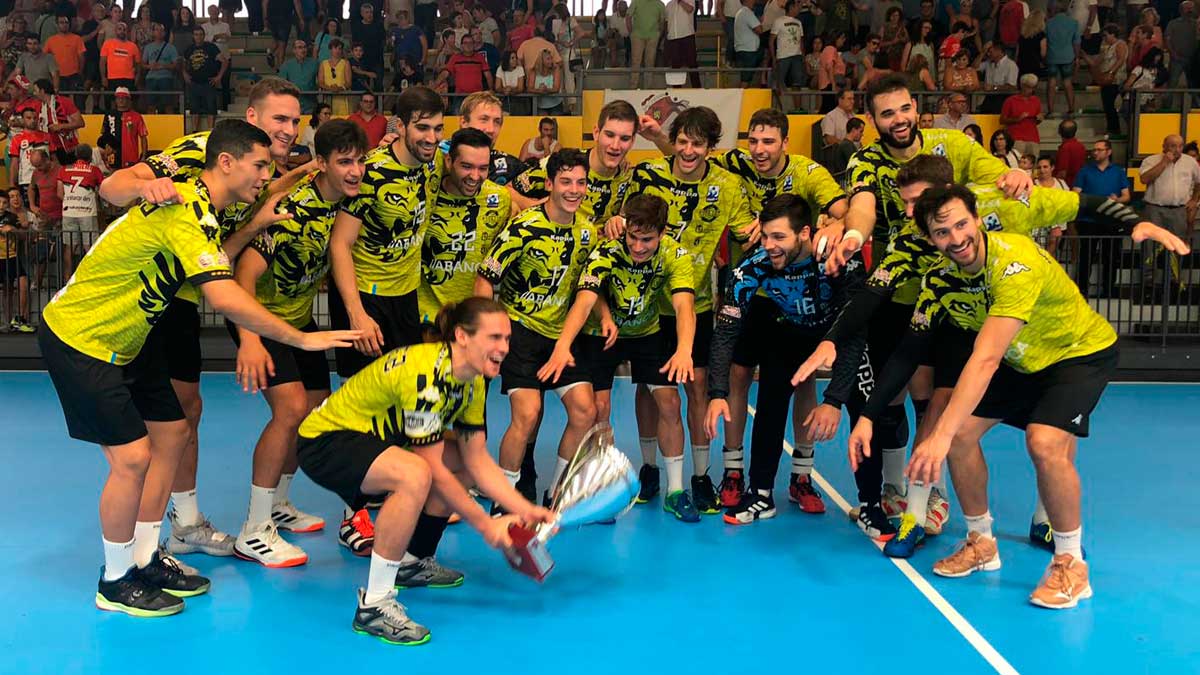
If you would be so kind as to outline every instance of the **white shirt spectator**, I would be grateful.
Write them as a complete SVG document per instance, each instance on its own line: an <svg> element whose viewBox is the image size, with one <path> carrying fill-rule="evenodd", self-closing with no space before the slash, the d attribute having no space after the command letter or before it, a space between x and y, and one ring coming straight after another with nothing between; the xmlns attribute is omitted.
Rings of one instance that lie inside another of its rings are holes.
<svg viewBox="0 0 1200 675"><path fill-rule="evenodd" d="M524 69L520 64L516 68L511 71L506 71L502 68L499 68L496 73L496 82L508 88L515 87L519 84L520 79L526 75Z"/></svg>
<svg viewBox="0 0 1200 675"><path fill-rule="evenodd" d="M994 62L989 59L985 60L980 68L983 75L984 84L990 86L1008 86L1015 89L1018 83L1019 72L1018 67L1014 61L1005 54L998 62Z"/></svg>
<svg viewBox="0 0 1200 675"><path fill-rule="evenodd" d="M761 21L763 26L768 28L772 27L777 19L786 15L785 7L775 0L768 0L765 5L761 17Z"/></svg>
<svg viewBox="0 0 1200 675"><path fill-rule="evenodd" d="M1167 207L1185 206L1191 198L1195 186L1200 185L1200 164L1189 155L1183 153L1175 163L1165 168L1153 182L1146 187L1144 201L1148 204ZM1141 163L1138 174L1144 174L1163 161L1164 155L1160 153L1145 158Z"/></svg>
<svg viewBox="0 0 1200 675"><path fill-rule="evenodd" d="M822 118L821 125L821 131L823 136L832 136L841 141L847 134L846 125L849 120L855 117L855 114L846 112L839 107L835 107Z"/></svg>
<svg viewBox="0 0 1200 675"><path fill-rule="evenodd" d="M771 28L771 32L776 38L776 58L780 60L801 55L804 35L802 23L797 19L786 15L776 19Z"/></svg>
<svg viewBox="0 0 1200 675"><path fill-rule="evenodd" d="M934 128L943 129L952 129L960 131L964 130L968 126L977 123L970 114L963 114L958 120L954 120L948 113L936 117L934 123Z"/></svg>
<svg viewBox="0 0 1200 675"><path fill-rule="evenodd" d="M681 4L680 0L670 0L665 7L668 40L675 40L684 38L695 34L695 24L694 11L690 11Z"/></svg>
<svg viewBox="0 0 1200 675"><path fill-rule="evenodd" d="M757 52L761 48L759 35L753 30L761 25L759 19L750 8L743 6L736 15L734 21L734 47L736 52Z"/></svg>
<svg viewBox="0 0 1200 675"><path fill-rule="evenodd" d="M1090 9L1098 5L1097 0L1072 0L1069 11L1071 15L1080 26L1080 35L1087 36L1099 32L1100 29L1098 17L1093 19L1090 25L1087 25Z"/></svg>
<svg viewBox="0 0 1200 675"><path fill-rule="evenodd" d="M232 34L231 28L227 22L221 21L215 22L207 21L202 24L205 35L205 40L213 43L217 45L222 55L228 55L227 37L223 37L218 40L214 37L223 34L228 35Z"/></svg>
<svg viewBox="0 0 1200 675"><path fill-rule="evenodd" d="M494 32L499 32L499 26L496 20L489 16L478 24L481 31L481 38L484 43L497 46L494 41Z"/></svg>
<svg viewBox="0 0 1200 675"><path fill-rule="evenodd" d="M733 19L743 6L739 0L723 0L723 7L725 18Z"/></svg>

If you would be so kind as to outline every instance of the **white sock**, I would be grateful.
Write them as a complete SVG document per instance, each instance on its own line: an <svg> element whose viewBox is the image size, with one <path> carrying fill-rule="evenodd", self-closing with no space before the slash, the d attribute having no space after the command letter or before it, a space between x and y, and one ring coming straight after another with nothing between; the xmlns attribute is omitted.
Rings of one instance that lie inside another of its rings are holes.
<svg viewBox="0 0 1200 675"><path fill-rule="evenodd" d="M416 556L406 551L400 563L402 565L409 565L421 561Z"/></svg>
<svg viewBox="0 0 1200 675"><path fill-rule="evenodd" d="M809 476L813 468L815 451L813 444L808 443L803 445L797 444L794 448L792 455L792 467L791 474L799 476Z"/></svg>
<svg viewBox="0 0 1200 675"><path fill-rule="evenodd" d="M671 494L677 491L683 490L683 473L684 457L682 455L675 457L664 457L664 461L668 480L667 495Z"/></svg>
<svg viewBox="0 0 1200 675"><path fill-rule="evenodd" d="M288 501L290 486L295 476L295 473L282 473L273 498L273 504L280 504Z"/></svg>
<svg viewBox="0 0 1200 675"><path fill-rule="evenodd" d="M557 486L560 479L567 469L571 461L569 460L558 456L555 470L551 484L551 486Z"/></svg>
<svg viewBox="0 0 1200 675"><path fill-rule="evenodd" d="M639 444L644 465L651 466L656 466L658 449L657 438L652 437L648 438L639 437Z"/></svg>
<svg viewBox="0 0 1200 675"><path fill-rule="evenodd" d="M144 567L149 564L159 544L159 537L162 525L162 520L153 522L136 521L133 545L133 561L140 568Z"/></svg>
<svg viewBox="0 0 1200 675"><path fill-rule="evenodd" d="M1040 494L1038 494L1033 520L1034 523L1049 523L1049 518L1042 500Z"/></svg>
<svg viewBox="0 0 1200 675"><path fill-rule="evenodd" d="M180 526L189 526L201 523L196 488L182 492L171 492L172 511L174 515L174 519Z"/></svg>
<svg viewBox="0 0 1200 675"><path fill-rule="evenodd" d="M507 479L511 486L515 487L521 476L521 470L511 471L502 469L506 479Z"/></svg>
<svg viewBox="0 0 1200 675"><path fill-rule="evenodd" d="M756 489L757 494L764 497L772 497L772 490L768 489Z"/></svg>
<svg viewBox="0 0 1200 675"><path fill-rule="evenodd" d="M706 445L692 445L693 470L694 476L700 476L707 475L709 467L709 456L710 446Z"/></svg>
<svg viewBox="0 0 1200 675"><path fill-rule="evenodd" d="M926 484L921 484L909 483L907 493L907 512L913 515L918 526L924 527L927 519L927 506L931 491L933 486Z"/></svg>
<svg viewBox="0 0 1200 675"><path fill-rule="evenodd" d="M906 453L906 447L899 448L883 448L882 453L882 471L884 484L893 486L898 490L904 489L905 479L904 473Z"/></svg>
<svg viewBox="0 0 1200 675"><path fill-rule="evenodd" d="M744 470L744 454L743 447L740 446L736 448L724 447L722 452L723 460L723 469L728 470L732 469L739 470Z"/></svg>
<svg viewBox="0 0 1200 675"><path fill-rule="evenodd" d="M990 538L994 538L992 531L992 524L993 520L990 511L985 511L982 515L976 516L964 515L968 532L976 532L983 536Z"/></svg>
<svg viewBox="0 0 1200 675"><path fill-rule="evenodd" d="M253 530L270 522L276 489L251 485L251 496L246 524Z"/></svg>
<svg viewBox="0 0 1200 675"><path fill-rule="evenodd" d="M397 574L401 565L400 562L386 559L376 553L372 553L369 572L368 583L364 599L367 604L371 604L383 599L394 589Z"/></svg>
<svg viewBox="0 0 1200 675"><path fill-rule="evenodd" d="M105 563L104 580L113 581L122 577L134 566L134 539L123 543L111 542L102 537Z"/></svg>
<svg viewBox="0 0 1200 675"><path fill-rule="evenodd" d="M1055 549L1055 555L1069 554L1079 560L1083 560L1082 547L1082 526L1074 530L1066 532L1062 532L1056 529L1051 530Z"/></svg>

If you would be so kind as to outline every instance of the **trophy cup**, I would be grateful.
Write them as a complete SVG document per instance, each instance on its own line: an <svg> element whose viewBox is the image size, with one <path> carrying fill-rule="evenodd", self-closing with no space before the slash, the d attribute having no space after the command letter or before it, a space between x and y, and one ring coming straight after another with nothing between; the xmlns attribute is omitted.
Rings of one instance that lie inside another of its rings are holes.
<svg viewBox="0 0 1200 675"><path fill-rule="evenodd" d="M599 423L586 433L569 465L553 488L550 508L557 516L553 523L539 523L531 529L514 523L508 528L514 546L504 552L512 568L542 582L555 565L546 547L549 538L562 527L579 526L616 518L630 509L640 488L636 472L626 456L616 447L611 426Z"/></svg>

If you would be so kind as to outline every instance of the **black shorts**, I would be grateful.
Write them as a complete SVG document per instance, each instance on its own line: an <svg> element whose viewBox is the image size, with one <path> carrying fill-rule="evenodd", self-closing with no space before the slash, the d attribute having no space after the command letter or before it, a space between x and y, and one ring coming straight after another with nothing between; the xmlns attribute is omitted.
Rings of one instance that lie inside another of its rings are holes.
<svg viewBox="0 0 1200 675"><path fill-rule="evenodd" d="M175 297L169 304L152 329L147 341L161 343L165 355L166 365L170 379L184 382L195 383L199 382L202 362L200 344L200 319L197 304Z"/></svg>
<svg viewBox="0 0 1200 675"><path fill-rule="evenodd" d="M75 439L107 446L121 445L135 441L147 435L146 422L170 422L186 419L170 382L161 346L148 340L135 360L124 367L108 363L78 351L64 342L44 324L38 331L39 347L63 409L69 435Z"/></svg>
<svg viewBox="0 0 1200 675"><path fill-rule="evenodd" d="M576 338L571 350L575 360L575 365L564 368L557 382L543 382L538 379L537 373L549 359L555 347L555 341L519 324L513 322L509 351L500 368L501 392L506 394L515 389L553 390L577 383L591 381L588 355L582 339Z"/></svg>
<svg viewBox="0 0 1200 675"><path fill-rule="evenodd" d="M770 332L772 327L777 324L778 309L774 302L765 297L756 295L751 300L748 316L743 318L742 329L732 353L732 363L744 367L753 368L760 365L762 350L773 343Z"/></svg>
<svg viewBox="0 0 1200 675"><path fill-rule="evenodd" d="M712 309L696 314L696 331L692 350L693 368L707 368L709 363L712 342L714 331L713 314ZM672 315L661 315L659 319L660 332L663 336L666 354L673 354L677 345L676 317Z"/></svg>
<svg viewBox="0 0 1200 675"><path fill-rule="evenodd" d="M673 353L666 350L664 336L660 331L647 336L618 338L611 349L604 350L605 339L601 336L582 336L578 339L583 341L583 349L587 352L592 385L595 391L608 391L612 389L615 373L620 363L628 361L631 367L631 378L633 383L654 386L673 386L666 374L659 372Z"/></svg>
<svg viewBox="0 0 1200 675"><path fill-rule="evenodd" d="M273 37L277 42L284 43L288 42L295 23L295 17L288 15L283 16L266 16L266 22Z"/></svg>
<svg viewBox="0 0 1200 675"><path fill-rule="evenodd" d="M383 353L399 347L422 343L424 331L421 323L416 291L400 296L381 296L359 292L360 300L366 313L378 324L384 338ZM376 358L363 354L352 347L335 349L335 354L338 374L344 378L351 377L371 363ZM351 327L346 309L339 293L332 289L328 296L331 327L335 330L346 330Z"/></svg>
<svg viewBox="0 0 1200 675"><path fill-rule="evenodd" d="M1006 424L1025 430L1028 424L1041 424L1064 430L1082 438L1088 436L1090 416L1117 367L1119 352L1115 344L1095 353L1064 360L1035 373L1021 373L1004 364L999 367L980 403L973 413L977 417L1002 420Z"/></svg>
<svg viewBox="0 0 1200 675"><path fill-rule="evenodd" d="M14 256L6 259L0 260L0 285L7 284L14 284L19 278L28 276L23 264L17 256Z"/></svg>
<svg viewBox="0 0 1200 675"><path fill-rule="evenodd" d="M374 461L385 451L394 445L375 436L355 431L342 430L324 433L315 438L298 437L297 450L299 466L314 483L335 493L349 506L356 511L364 507L368 500L361 490L362 483Z"/></svg>
<svg viewBox="0 0 1200 675"><path fill-rule="evenodd" d="M943 321L936 329L933 341L928 360L934 369L934 388L954 388L964 367L971 356L978 333L961 328L949 321Z"/></svg>
<svg viewBox="0 0 1200 675"><path fill-rule="evenodd" d="M331 387L330 373L327 359L324 351L310 352L263 337L259 338L273 361L275 372L274 376L269 376L267 382L268 388L294 382L301 382L306 391L329 391ZM226 326L236 345L240 346L240 339L235 325L227 320ZM309 322L299 330L310 334L319 330L314 320L310 318Z"/></svg>

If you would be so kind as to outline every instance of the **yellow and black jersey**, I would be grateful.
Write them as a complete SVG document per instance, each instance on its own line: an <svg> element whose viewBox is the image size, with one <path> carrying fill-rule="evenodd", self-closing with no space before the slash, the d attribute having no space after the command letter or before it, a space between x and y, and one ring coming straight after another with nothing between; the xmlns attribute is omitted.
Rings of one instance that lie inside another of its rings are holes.
<svg viewBox="0 0 1200 675"><path fill-rule="evenodd" d="M510 318L545 337L556 339L561 333L580 275L598 239L597 228L578 211L571 224L560 224L549 220L543 204L524 211L513 219L499 234L490 252L478 270L478 274L497 287L499 300L505 307Z"/></svg>
<svg viewBox="0 0 1200 675"><path fill-rule="evenodd" d="M296 328L302 328L312 321L313 301L329 269L328 245L333 225L341 200L326 201L315 183L316 173L302 179L280 203L278 210L292 214L292 218L272 224L251 243L251 247L267 262L267 269L257 281L255 295L263 306Z"/></svg>
<svg viewBox="0 0 1200 675"><path fill-rule="evenodd" d="M863 191L874 193L876 200L876 220L873 236L876 247L886 246L905 222L905 206L896 184L896 177L902 165L908 161L895 158L888 152L881 139L855 152L847 166L847 180L851 197ZM948 158L954 169L954 183L993 184L1010 169L1007 164L991 155L987 150L960 131L945 129L924 129L916 132L921 148L917 154L929 154Z"/></svg>
<svg viewBox="0 0 1200 675"><path fill-rule="evenodd" d="M641 162L634 170L628 194L653 194L663 199L668 204L668 218L666 234L686 250L692 259L693 285L696 291L696 313L713 309L713 296L710 271L714 254L726 227L730 230L730 236L740 242L743 238L741 231L752 221L745 187L737 176L711 162L707 163L705 176L698 182L682 181L672 174L673 156ZM662 309L664 314L674 314L668 302Z"/></svg>
<svg viewBox="0 0 1200 675"><path fill-rule="evenodd" d="M432 161L415 166L406 166L396 157L392 145L371 150L366 157L366 169L358 196L344 201L341 209L362 221L359 236L352 250L358 290L369 295L400 296L417 290L420 278L421 238L430 207L440 190L441 170L443 153L439 150Z"/></svg>
<svg viewBox="0 0 1200 675"><path fill-rule="evenodd" d="M777 196L788 194L801 196L807 202L814 224L818 214L828 212L829 207L846 196L842 188L827 170L814 160L799 154L784 155L784 166L779 174L773 177L764 176L758 173L748 152L744 149L739 148L716 154L710 158L712 162L741 178L746 189L751 213L756 217L761 211L764 204Z"/></svg>
<svg viewBox="0 0 1200 675"><path fill-rule="evenodd" d="M456 303L472 296L478 266L490 250L497 233L506 225L511 208L511 197L507 190L487 179L474 197L461 197L442 191L437 196L423 237L421 260L421 280L418 290L418 300L423 322L429 323L433 321L441 307L449 303Z"/></svg>
<svg viewBox="0 0 1200 675"><path fill-rule="evenodd" d="M681 292L694 293L691 260L687 252L673 240L664 236L655 255L648 262L634 263L623 240L605 240L593 251L580 278L579 290L594 291L605 299L621 337L640 337L658 332L659 304L665 300L669 305L673 294Z"/></svg>
<svg viewBox="0 0 1200 675"><path fill-rule="evenodd" d="M47 325L64 342L84 354L117 365L127 364L138 354L148 334L185 281L198 285L212 280L232 278L229 261L221 246L217 216L205 184L200 180L177 185L183 203L176 205L140 204L113 222L95 242L64 287L54 296L42 315Z"/></svg>
<svg viewBox="0 0 1200 675"><path fill-rule="evenodd" d="M922 288L911 321L911 329L918 333L931 330L939 320L948 319L965 330L979 331L989 316L1016 318L1025 323L1005 353L1004 361L1013 368L1024 373L1037 372L1057 362L1097 352L1113 344L1117 337L1111 325L1090 307L1064 269L1047 252L1026 236L1001 232L983 232L985 263L980 273L969 274L945 257L924 274Z"/></svg>
<svg viewBox="0 0 1200 675"><path fill-rule="evenodd" d="M579 209L580 213L600 226L604 225L610 217L619 214L627 194L633 170L624 162L613 176L603 176L590 169L591 150L588 151L589 167L587 178L587 194ZM546 199L549 195L547 181L546 164L549 158L543 158L540 162L527 169L512 182L513 189L523 196L533 199Z"/></svg>
<svg viewBox="0 0 1200 675"><path fill-rule="evenodd" d="M354 431L371 435L405 448L434 444L442 440L444 432L452 426L463 431L483 431L486 389L482 375L463 382L453 376L450 347L444 343L423 343L393 350L385 354L348 380L304 419L299 430L300 436L311 439L333 431Z"/></svg>

